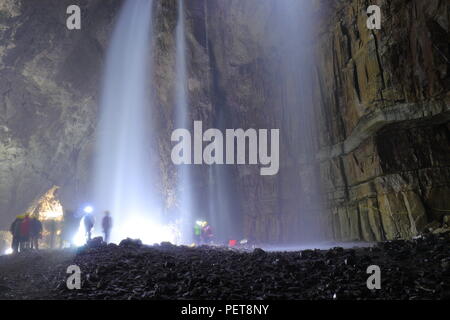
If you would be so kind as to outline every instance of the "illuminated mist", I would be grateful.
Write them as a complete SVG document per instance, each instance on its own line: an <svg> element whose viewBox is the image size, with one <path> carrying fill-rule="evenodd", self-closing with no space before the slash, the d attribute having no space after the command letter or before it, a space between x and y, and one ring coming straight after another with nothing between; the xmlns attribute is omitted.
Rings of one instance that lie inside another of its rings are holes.
<svg viewBox="0 0 450 320"><path fill-rule="evenodd" d="M164 241L178 242L176 234L181 233L181 243L192 243L195 206L192 188L192 170L188 164L177 167L177 194L180 223L177 232L164 222L162 193L158 190L160 175L159 153L153 137L158 136L153 132L152 113L154 100L151 80L153 73L152 56L153 40L153 2L149 0L128 0L124 4L116 25L107 55L101 100L100 117L97 131L93 205L97 221L94 235L101 235L100 225L104 210L110 211L114 222L110 241L117 242L127 237L138 238L149 244ZM295 198L288 204L279 201L279 212L289 212L295 219L288 227L288 236L283 239L298 244L320 240L320 205L318 179L314 172L316 148L315 142L314 113L312 109L312 76L314 62L311 53L306 49L311 40L311 19L308 14L311 1L279 0L274 3L271 22L272 26L263 39L265 48L277 48L276 55L267 52L263 53L274 92L283 92L280 96L281 111L274 123L260 124L264 128L276 126L281 129L281 140L284 147L283 161L297 164L279 171L277 192L280 199ZM215 231L216 241L223 243L230 239L241 239L244 235L242 209L234 182L237 176L236 167L216 165L209 168L209 188L206 203L207 212L206 216ZM191 128L187 82L187 69L185 20L183 0L179 0L177 25L175 30L176 46L174 108L174 128ZM220 101L216 106L213 126L222 130L235 127L230 110ZM289 182L284 185L286 181L294 181L295 189Z"/></svg>
<svg viewBox="0 0 450 320"><path fill-rule="evenodd" d="M187 78L186 55L185 20L184 19L184 0L178 0L178 17L176 31L176 84L175 117L174 122L176 128L189 128L191 122L189 114L189 108L187 92ZM192 214L192 195L191 191L192 185L191 173L189 165L178 166L178 183L177 187L179 214L180 212L182 241L185 243L192 243L192 238L193 219Z"/></svg>
<svg viewBox="0 0 450 320"><path fill-rule="evenodd" d="M284 159L284 163L290 163L294 164L280 171L280 198L290 198L295 200L290 202L280 202L280 212L290 211L298 217L297 221L290 222L296 228L285 237L286 241L298 244L310 244L319 242L324 240L324 227L322 201L319 181L320 177L318 163L315 157L318 150L318 132L316 126L315 114L313 98L313 82L315 71L315 61L312 49L313 38L313 0L278 0L273 13L274 21L274 26L267 35L268 41L278 48L279 55L271 61L273 80L281 89L280 139L286 150L281 155Z"/></svg>
<svg viewBox="0 0 450 320"><path fill-rule="evenodd" d="M97 136L95 171L94 207L96 219L96 234L100 234L101 219L105 210L110 210L113 221L113 227L110 241L117 242L127 237L140 239L145 243L152 243L164 241L173 241L172 233L169 227L162 226L162 206L161 193L157 190L159 175L158 152L152 152L154 146L151 115L153 99L151 92L152 60L151 56L153 44L152 12L153 0L128 0L122 9L116 25L107 55Z"/></svg>

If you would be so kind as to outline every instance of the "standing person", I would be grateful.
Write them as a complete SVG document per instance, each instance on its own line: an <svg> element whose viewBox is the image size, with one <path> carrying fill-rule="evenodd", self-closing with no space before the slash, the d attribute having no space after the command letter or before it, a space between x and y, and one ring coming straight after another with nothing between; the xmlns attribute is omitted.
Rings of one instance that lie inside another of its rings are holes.
<svg viewBox="0 0 450 320"><path fill-rule="evenodd" d="M112 229L112 218L110 217L110 213L109 211L105 211L104 214L105 214L102 220L102 227L104 235L104 240L107 244L109 242L111 227Z"/></svg>
<svg viewBox="0 0 450 320"><path fill-rule="evenodd" d="M202 222L197 220L194 226L194 240L196 244L200 244L201 240L202 227L201 226Z"/></svg>
<svg viewBox="0 0 450 320"><path fill-rule="evenodd" d="M37 216L30 218L30 233L31 249L39 250L39 241L42 237L42 233L43 229L41 221L39 220Z"/></svg>
<svg viewBox="0 0 450 320"><path fill-rule="evenodd" d="M57 224L55 220L53 219L49 221L49 225L50 241L50 248L53 249L55 248L56 235L57 231Z"/></svg>
<svg viewBox="0 0 450 320"><path fill-rule="evenodd" d="M29 247L30 235L30 226L31 228L29 214L26 214L20 225L20 251L22 251L22 247L24 249L26 249Z"/></svg>
<svg viewBox="0 0 450 320"><path fill-rule="evenodd" d="M93 216L92 213L86 213L84 217L84 222L85 230L88 242L90 239L91 241L92 234L92 230L94 226L95 221Z"/></svg>
<svg viewBox="0 0 450 320"><path fill-rule="evenodd" d="M204 221L203 225L202 226L201 234L202 242L205 243L210 244L212 240L213 236L212 229L208 222Z"/></svg>
<svg viewBox="0 0 450 320"><path fill-rule="evenodd" d="M69 246L73 246L74 237L76 236L78 229L80 225L80 218L78 217L77 216L75 212L71 210L66 210L64 214L64 218L61 239L61 247L63 248L65 242L69 244Z"/></svg>
<svg viewBox="0 0 450 320"><path fill-rule="evenodd" d="M10 230L10 231L12 235L12 247L13 253L17 253L19 252L20 240L20 226L22 222L23 218L22 216L17 216L16 218L11 225Z"/></svg>

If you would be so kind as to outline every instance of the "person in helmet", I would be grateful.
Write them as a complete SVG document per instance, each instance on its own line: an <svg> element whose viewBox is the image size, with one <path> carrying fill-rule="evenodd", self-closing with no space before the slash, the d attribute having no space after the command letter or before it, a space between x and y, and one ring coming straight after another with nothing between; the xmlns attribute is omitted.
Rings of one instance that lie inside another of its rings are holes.
<svg viewBox="0 0 450 320"><path fill-rule="evenodd" d="M21 252L23 247L23 249L28 249L30 244L30 242L31 220L29 214L26 214L20 225L20 248Z"/></svg>
<svg viewBox="0 0 450 320"><path fill-rule="evenodd" d="M201 235L202 243L210 244L211 243L213 238L213 234L211 226L209 225L207 221L204 221L202 225Z"/></svg>
<svg viewBox="0 0 450 320"><path fill-rule="evenodd" d="M86 213L84 217L84 223L87 239L88 241L91 240L92 236L92 231L95 223L94 216L93 217L92 213Z"/></svg>
<svg viewBox="0 0 450 320"><path fill-rule="evenodd" d="M112 219L109 211L105 211L104 216L102 220L102 227L104 235L104 240L107 244L109 242L110 234L112 227Z"/></svg>
<svg viewBox="0 0 450 320"><path fill-rule="evenodd" d="M201 242L202 225L201 227L202 222L197 220L194 226L194 241L196 244L200 244Z"/></svg>
<svg viewBox="0 0 450 320"><path fill-rule="evenodd" d="M42 235L43 227L41 222L37 216L35 216L30 218L30 239L31 249L39 250L39 241L42 237Z"/></svg>
<svg viewBox="0 0 450 320"><path fill-rule="evenodd" d="M20 226L23 220L24 216L17 216L13 222L10 227L10 231L12 235L12 247L13 253L17 253L19 252L20 242Z"/></svg>

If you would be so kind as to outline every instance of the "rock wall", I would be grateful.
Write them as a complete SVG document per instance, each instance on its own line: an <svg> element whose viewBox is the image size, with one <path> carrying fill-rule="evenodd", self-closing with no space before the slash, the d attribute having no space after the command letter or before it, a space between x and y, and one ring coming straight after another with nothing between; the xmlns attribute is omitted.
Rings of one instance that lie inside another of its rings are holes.
<svg viewBox="0 0 450 320"><path fill-rule="evenodd" d="M324 239L372 241L414 236L433 220L440 222L450 208L449 108L448 41L449 5L443 0L422 1L378 0L383 15L382 30L369 31L366 27L368 1L313 1L293 17L283 4L304 5L304 1L242 0L188 0L186 4L188 83L191 120L203 120L204 127L280 129L280 169L278 175L261 177L257 166L234 166L219 172L206 166L192 167L196 214L209 217L218 209L240 233L232 236L249 237L259 241L283 243ZM74 209L89 198L91 170L99 94L104 56L121 1L79 0L83 14L82 31L68 31L65 26L66 8L72 2L57 0L23 1L1 0L0 8L0 201L1 229L5 229L14 215L22 212L53 186L60 186L59 196L64 207ZM174 112L176 0L155 1L155 70L153 91L156 99L155 130L159 140L161 187L169 214L179 203L176 194L177 170L170 161ZM217 201L224 190L227 195L227 207ZM314 28L304 33L298 31L314 24ZM311 39L305 36L310 31L315 33Z"/></svg>
<svg viewBox="0 0 450 320"><path fill-rule="evenodd" d="M207 1L207 17L215 23L208 23L209 53L211 64L213 106L216 118L225 113L227 128L280 129L280 170L276 176L260 176L258 166L237 166L233 176L234 188L238 189L237 196L241 205L240 214L243 218L242 235L264 242L290 243L323 239L326 220L323 214L318 183L319 169L314 158L318 136L313 118L313 107L308 85L310 71L311 42L301 28L308 28L311 6L301 7L303 2L291 1L278 2L267 0L225 1ZM300 15L292 17L290 9Z"/></svg>
<svg viewBox="0 0 450 320"><path fill-rule="evenodd" d="M23 212L38 198L53 186L57 185L62 187L60 197L68 208L83 199L89 173L89 158L96 121L98 91L103 58L113 19L120 1L78 1L84 13L82 31L69 31L66 27L66 9L72 2L55 0L25 1L1 0L0 5L0 184L0 212L2 216L0 228L7 229L14 215Z"/></svg>
<svg viewBox="0 0 450 320"><path fill-rule="evenodd" d="M318 48L319 64L317 71L317 93L320 103L317 107L320 115L321 147L319 154L321 169L333 222L334 238L341 240L365 240L369 241L412 237L425 230L425 225L434 220L441 222L444 214L450 211L450 161L449 120L450 116L449 37L449 4L444 1L374 1L382 8L382 30L369 30L366 25L368 1L353 0L350 4L341 2L324 14L329 17L319 30L320 44Z"/></svg>

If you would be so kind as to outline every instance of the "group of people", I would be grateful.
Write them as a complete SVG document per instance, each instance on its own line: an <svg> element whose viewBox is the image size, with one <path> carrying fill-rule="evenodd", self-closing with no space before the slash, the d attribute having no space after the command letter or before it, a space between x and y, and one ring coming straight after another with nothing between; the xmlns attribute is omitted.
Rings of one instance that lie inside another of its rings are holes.
<svg viewBox="0 0 450 320"><path fill-rule="evenodd" d="M104 237L104 242L109 243L112 226L112 219L109 211L105 211L104 216L102 220L102 229ZM86 237L88 241L92 239L92 233L95 222L95 219L92 213L86 213L84 217L84 225L86 233Z"/></svg>
<svg viewBox="0 0 450 320"><path fill-rule="evenodd" d="M42 239L43 233L43 225L39 218L28 214L17 216L9 228L12 235L12 241L11 248L14 253L22 252L28 249L39 250L39 240ZM67 210L64 216L64 221L62 225L61 239L61 247L64 247L64 242L69 243L71 246L80 224L80 220L74 212ZM102 220L102 226L105 242L109 242L112 226L112 220L109 211L105 211L105 214ZM54 249L56 245L57 226L56 221L52 220L46 223L49 236L49 247ZM90 213L86 213L84 216L84 225L86 233L86 239L91 240L93 228L95 223L95 217Z"/></svg>
<svg viewBox="0 0 450 320"><path fill-rule="evenodd" d="M10 227L10 231L12 235L12 249L14 253L28 249L39 249L39 240L42 236L43 227L41 221L36 217L26 214L22 216L17 216Z"/></svg>
<svg viewBox="0 0 450 320"><path fill-rule="evenodd" d="M12 250L15 253L29 249L39 249L39 241L42 237L43 229L42 223L37 216L25 215L16 217L10 228L12 236ZM64 216L61 238L62 243L65 241L72 243L79 226L80 220L75 213L68 210ZM205 221L196 221L194 228L194 236L196 244L211 244L213 237L212 227ZM102 229L104 236L104 242L109 243L112 226L112 219L109 211L105 211L102 221ZM83 222L86 234L87 241L91 240L95 221L94 215L90 212L86 212L83 218ZM56 229L56 221L51 221L49 225L51 242L50 247L54 248Z"/></svg>
<svg viewBox="0 0 450 320"><path fill-rule="evenodd" d="M109 211L105 211L104 214L102 221L102 229L104 237L103 240L107 243L109 242L109 238L111 234L112 224L112 220L111 215ZM92 232L94 228L95 220L94 216L90 213L86 213L84 216L83 221L84 225L84 229L86 232L86 238L88 241L92 239Z"/></svg>
<svg viewBox="0 0 450 320"><path fill-rule="evenodd" d="M209 244L211 243L213 238L213 234L211 226L209 225L207 221L197 221L194 226L194 238L196 243L199 244Z"/></svg>

